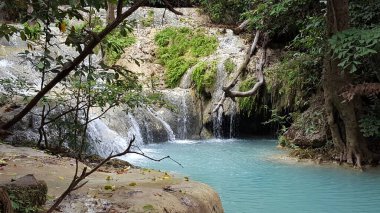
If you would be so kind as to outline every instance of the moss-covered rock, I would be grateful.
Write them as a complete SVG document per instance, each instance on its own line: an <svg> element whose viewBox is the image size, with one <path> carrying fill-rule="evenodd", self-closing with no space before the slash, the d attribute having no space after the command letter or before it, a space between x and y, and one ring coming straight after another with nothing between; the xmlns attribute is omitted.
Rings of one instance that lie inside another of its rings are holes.
<svg viewBox="0 0 380 213"><path fill-rule="evenodd" d="M157 56L161 64L166 68L165 75L165 82L167 86L172 88L178 85L182 77L189 68L197 63L199 58L210 55L215 52L218 46L218 42L216 37L206 35L202 29L195 30L185 27L169 27L156 34L155 39L155 43L158 45Z"/></svg>
<svg viewBox="0 0 380 213"><path fill-rule="evenodd" d="M29 174L20 178L16 180L1 186L3 188L6 190L12 202L12 205L15 212L36 212L45 204L47 197L47 190L48 192L47 184L43 181L38 181L33 175Z"/></svg>
<svg viewBox="0 0 380 213"><path fill-rule="evenodd" d="M310 107L304 112L296 117L294 122L290 128L286 131L284 135L284 140L288 142L284 144L292 146L296 146L302 148L319 148L325 145L329 138L329 134L327 122L323 106L324 101L322 97L317 97L313 99Z"/></svg>

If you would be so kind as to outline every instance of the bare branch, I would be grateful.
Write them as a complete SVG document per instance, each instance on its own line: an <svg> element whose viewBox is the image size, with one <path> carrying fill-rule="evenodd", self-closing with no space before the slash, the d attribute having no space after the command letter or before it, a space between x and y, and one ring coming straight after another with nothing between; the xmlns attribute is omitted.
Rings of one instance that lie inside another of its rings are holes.
<svg viewBox="0 0 380 213"><path fill-rule="evenodd" d="M86 125L95 120L101 117L112 108L117 105L115 104L113 104L111 105L99 115L96 117L91 119L87 122L83 125Z"/></svg>
<svg viewBox="0 0 380 213"><path fill-rule="evenodd" d="M178 15L183 15L183 13L174 9L172 5L166 0L163 0L164 3L168 9L169 10L175 14Z"/></svg>
<svg viewBox="0 0 380 213"><path fill-rule="evenodd" d="M265 49L260 60L260 64L259 64L256 72L258 81L259 82L255 83L254 87L248 91L243 92L239 91L235 91L225 90L225 96L228 97L246 97L254 95L258 90L264 83L264 77L263 70L265 62L266 56L266 52Z"/></svg>
<svg viewBox="0 0 380 213"><path fill-rule="evenodd" d="M128 153L135 154L136 154L144 157L150 160L154 161L159 162L165 159L169 159L176 163L183 168L184 168L182 164L180 164L180 163L169 156L164 157L159 159L157 159L150 157L145 154L141 152L142 153L138 152L132 151Z"/></svg>
<svg viewBox="0 0 380 213"><path fill-rule="evenodd" d="M234 29L233 30L234 34L238 35L239 34L244 31L247 27L249 23L249 20L246 20L239 25L239 26Z"/></svg>
<svg viewBox="0 0 380 213"><path fill-rule="evenodd" d="M77 158L76 161L76 168L74 176L71 183L65 191L55 202L49 209L46 213L50 213L54 211L65 198L68 195L73 191L80 188L84 186L87 182L81 183L83 180L96 171L102 166L110 160L114 158L122 156L128 153L131 153L131 149L132 145L135 140L135 139L134 135L132 139L131 139L127 148L125 151L114 155L112 155L112 153L105 159L92 169L88 172L87 171L87 167L84 167L80 176L78 176L78 165L79 163Z"/></svg>
<svg viewBox="0 0 380 213"><path fill-rule="evenodd" d="M236 75L233 79L233 80L228 86L223 88L224 92L224 93L220 100L213 110L212 112L214 113L218 112L219 108L223 105L226 99L226 91L230 91L237 83L239 79L239 78L245 71L247 67L256 48L260 35L260 31L257 31L255 35L254 39L251 46L250 47L247 51L244 61L239 68Z"/></svg>

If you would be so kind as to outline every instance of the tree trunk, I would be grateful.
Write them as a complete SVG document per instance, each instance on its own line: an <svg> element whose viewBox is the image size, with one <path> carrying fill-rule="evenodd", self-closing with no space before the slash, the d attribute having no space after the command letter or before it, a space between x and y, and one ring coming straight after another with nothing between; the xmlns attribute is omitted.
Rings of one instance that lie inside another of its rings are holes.
<svg viewBox="0 0 380 213"><path fill-rule="evenodd" d="M323 85L326 111L334 145L340 153L340 160L341 162L345 161L354 164L360 168L363 161L367 162L371 160L371 154L368 149L366 143L359 130L357 115L357 106L360 106L360 100L356 99L349 101L345 101L341 95L343 88L351 83L352 80L349 73L341 69L338 65L339 62L332 56L330 51L326 56L323 77ZM328 0L327 7L327 28L328 38L339 32L349 28L349 7L348 0Z"/></svg>
<svg viewBox="0 0 380 213"><path fill-rule="evenodd" d="M93 48L95 48L102 40L104 38L123 21L141 6L146 0L140 0L131 6L128 10L123 13L113 22L107 25L106 28L89 40L88 44L84 48L82 52L74 59L70 62L66 63L62 68L60 72L47 84L46 84L44 88L37 93L28 103L17 115L0 127L2 130L6 130L10 128L28 114L48 92L71 73L71 71L75 69L88 55L93 53ZM171 6L167 6L171 10L175 10ZM181 14L183 13L177 12Z"/></svg>
<svg viewBox="0 0 380 213"><path fill-rule="evenodd" d="M0 186L0 212L7 213L13 213L13 211L12 204L7 192L2 188Z"/></svg>
<svg viewBox="0 0 380 213"><path fill-rule="evenodd" d="M109 1L107 1L107 15L106 20L108 24L113 22L115 19L115 13L116 5L113 3Z"/></svg>

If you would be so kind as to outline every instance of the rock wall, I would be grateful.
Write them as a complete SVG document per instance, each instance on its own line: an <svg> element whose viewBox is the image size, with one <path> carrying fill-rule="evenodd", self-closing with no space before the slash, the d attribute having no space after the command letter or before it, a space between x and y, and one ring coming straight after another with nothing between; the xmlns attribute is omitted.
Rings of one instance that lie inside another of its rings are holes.
<svg viewBox="0 0 380 213"><path fill-rule="evenodd" d="M232 137L237 135L236 128L239 110L236 104L230 100L226 101L223 112L217 118L211 112L214 106L219 100L222 95L222 87L234 76L234 71L227 73L224 63L229 58L237 65L243 61L246 45L244 39L233 34L231 30L214 27L210 27L208 18L200 14L197 8L178 8L184 15L178 16L162 8L150 8L144 7L136 11L128 20L136 24L134 32L137 43L125 49L125 53L121 57L116 64L122 66L139 75L139 81L143 83L144 92L154 91L162 94L162 98L172 107L162 106L141 106L135 109L131 109L126 106L120 106L108 112L101 118L90 124L89 133L89 141L97 142L106 140L119 141L114 144L124 145L134 134L139 144L158 142L163 142L176 139L194 139L214 137ZM189 69L183 77L178 88L168 89L163 82L165 69L158 61L156 57L156 46L154 42L154 37L157 32L169 26L182 27L188 27L192 29L202 28L206 34L213 35L218 39L219 45L215 53L199 61L208 63L217 62L217 73L215 85L210 89L208 97L203 97L195 92L192 84L191 75L196 65ZM26 49L26 43L21 41L14 36L10 42L0 40L0 68L0 78L26 79L28 83L36 90L40 87L39 75L30 64L24 62L16 54ZM38 125L38 118L32 114L14 129L21 132L7 139L12 140L24 140L29 139L34 142L38 136L36 129ZM52 49L55 54L74 55L78 54L72 49L62 45ZM51 28L58 36L52 41L58 44L64 40L55 26ZM20 109L17 109L11 113L4 113L3 120L9 118ZM102 10L97 15L104 20L106 11ZM92 113L93 117L100 113L99 109L94 109ZM94 56L94 62L100 61L100 56ZM96 148L109 147L105 143ZM33 95L35 91L30 90L28 96ZM152 77L157 80L152 83ZM54 90L59 92L59 86Z"/></svg>

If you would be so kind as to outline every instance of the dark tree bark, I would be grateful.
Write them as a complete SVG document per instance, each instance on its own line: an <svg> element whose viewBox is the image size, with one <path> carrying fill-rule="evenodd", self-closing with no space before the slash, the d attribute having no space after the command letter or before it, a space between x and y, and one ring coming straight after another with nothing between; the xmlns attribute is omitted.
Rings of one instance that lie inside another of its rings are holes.
<svg viewBox="0 0 380 213"><path fill-rule="evenodd" d="M15 212L13 210L11 201L6 190L0 187L0 212L7 213L11 213Z"/></svg>
<svg viewBox="0 0 380 213"><path fill-rule="evenodd" d="M361 134L359 130L357 114L357 107L360 106L360 100L356 98L350 101L345 101L341 95L343 88L350 84L353 81L349 73L343 70L338 67L338 61L334 59L330 51L326 56L323 77L323 84L326 112L334 144L340 153L340 161L353 164L361 168L363 162L368 162L372 160L372 155L367 146L366 142ZM339 32L349 28L349 0L327 0L327 28L328 38Z"/></svg>

